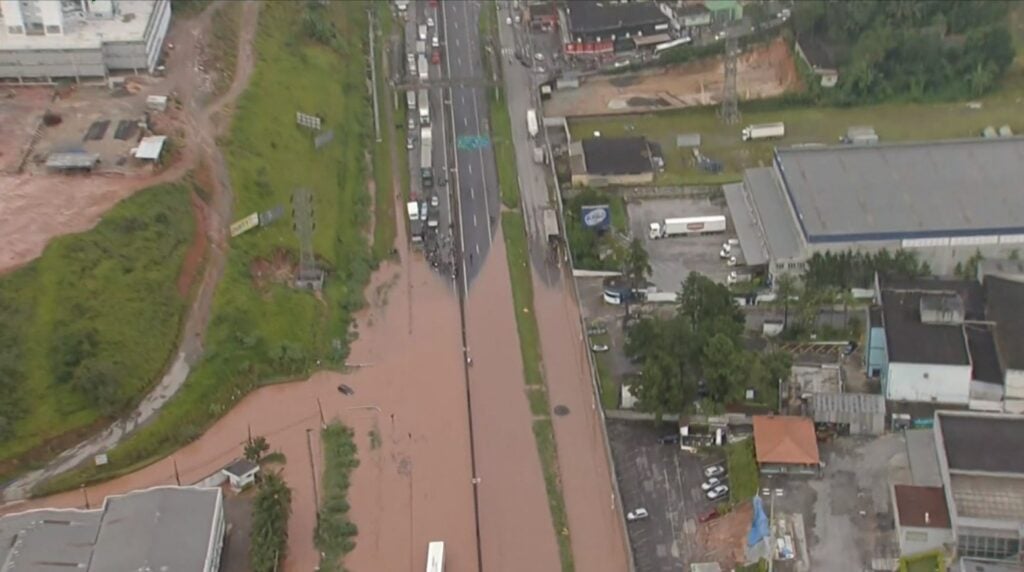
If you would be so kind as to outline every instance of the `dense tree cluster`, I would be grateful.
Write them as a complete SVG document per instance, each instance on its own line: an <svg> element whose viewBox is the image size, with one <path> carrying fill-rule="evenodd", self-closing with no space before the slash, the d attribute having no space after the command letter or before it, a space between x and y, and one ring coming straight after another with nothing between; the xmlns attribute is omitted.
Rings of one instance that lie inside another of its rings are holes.
<svg viewBox="0 0 1024 572"><path fill-rule="evenodd" d="M252 528L250 534L250 549L251 569L255 572L272 572L278 570L278 565L285 553L288 536L287 528L291 512L291 490L277 473L266 473L260 481L257 494L253 502L252 515Z"/></svg>
<svg viewBox="0 0 1024 572"><path fill-rule="evenodd" d="M931 270L928 264L919 260L915 254L909 251L897 250L894 254L884 249L875 253L851 252L853 251L816 253L808 260L803 279L805 289L809 291L817 290L836 289L845 291L851 288L866 288L872 286L875 273L887 278L916 278L931 275Z"/></svg>
<svg viewBox="0 0 1024 572"><path fill-rule="evenodd" d="M916 100L970 97L983 94L993 87L1012 62L1015 54L1008 25L1009 2L952 0L895 0L887 2L868 0L821 0L796 3L794 26L798 38L815 40L828 46L840 70L839 86L822 94L838 103L873 102L896 98Z"/></svg>
<svg viewBox="0 0 1024 572"><path fill-rule="evenodd" d="M745 350L742 344L744 317L728 289L697 273L691 273L682 286L675 314L669 318L645 317L630 328L625 350L627 356L643 368L632 389L642 408L658 415L683 412L699 396L720 404L743 401L745 390L754 388L758 401L774 404L777 380L788 375L790 357L782 352L762 354Z"/></svg>

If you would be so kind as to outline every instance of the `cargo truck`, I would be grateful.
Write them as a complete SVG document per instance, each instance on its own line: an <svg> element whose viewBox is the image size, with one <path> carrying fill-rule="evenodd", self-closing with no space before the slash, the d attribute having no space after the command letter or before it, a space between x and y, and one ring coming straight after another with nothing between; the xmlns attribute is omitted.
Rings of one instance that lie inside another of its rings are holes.
<svg viewBox="0 0 1024 572"><path fill-rule="evenodd" d="M742 137L743 141L751 141L768 139L781 138L785 136L785 125L781 122L776 123L750 125L742 129Z"/></svg>
<svg viewBox="0 0 1024 572"><path fill-rule="evenodd" d="M722 215L705 216L670 218L655 222L651 222L649 226L649 237L653 240L678 236L686 236L722 232L726 231L726 218Z"/></svg>
<svg viewBox="0 0 1024 572"><path fill-rule="evenodd" d="M425 42L427 38L428 29L426 24L422 24L418 26L418 39Z"/></svg>
<svg viewBox="0 0 1024 572"><path fill-rule="evenodd" d="M429 71L428 62L424 54L420 54L418 57L418 76L421 81L427 81L429 78Z"/></svg>
<svg viewBox="0 0 1024 572"><path fill-rule="evenodd" d="M531 137L536 137L539 131L538 121L535 109L528 109L526 118L529 135Z"/></svg>
<svg viewBox="0 0 1024 572"><path fill-rule="evenodd" d="M428 92L425 88L418 91L418 101L419 119L421 127L430 125L430 109Z"/></svg>
<svg viewBox="0 0 1024 572"><path fill-rule="evenodd" d="M421 179L423 188L431 188L433 185L432 160L432 134L430 126L421 128Z"/></svg>
<svg viewBox="0 0 1024 572"><path fill-rule="evenodd" d="M426 45L425 41L419 39L416 43L416 54L425 54L426 52Z"/></svg>

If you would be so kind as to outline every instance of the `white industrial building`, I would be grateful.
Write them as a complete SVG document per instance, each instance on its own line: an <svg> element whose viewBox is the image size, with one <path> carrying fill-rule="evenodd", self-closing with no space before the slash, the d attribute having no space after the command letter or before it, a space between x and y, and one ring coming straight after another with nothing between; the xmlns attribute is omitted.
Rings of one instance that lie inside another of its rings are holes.
<svg viewBox="0 0 1024 572"><path fill-rule="evenodd" d="M1024 248L1024 196L1019 187L1024 178L1024 138L977 139L860 146L850 145L775 149L772 166L745 170L743 182L723 187L747 266L765 266L770 274L802 273L808 259L816 253L848 251L908 250L915 253L939 275L951 274L957 262L965 261L979 251L986 257L1006 257L1015 249Z"/></svg>
<svg viewBox="0 0 1024 572"><path fill-rule="evenodd" d="M152 73L156 67L171 19L171 0L0 0L0 81L16 83L49 84L63 79L77 82L103 80L113 73Z"/></svg>

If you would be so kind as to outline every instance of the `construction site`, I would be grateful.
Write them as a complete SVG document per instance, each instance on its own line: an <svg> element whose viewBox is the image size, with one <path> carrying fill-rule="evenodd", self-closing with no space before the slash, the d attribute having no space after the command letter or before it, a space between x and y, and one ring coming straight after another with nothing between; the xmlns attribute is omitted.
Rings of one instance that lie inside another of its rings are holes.
<svg viewBox="0 0 1024 572"><path fill-rule="evenodd" d="M592 76L586 78L577 89L556 90L545 104L545 115L568 117L611 115L637 113L713 105L721 102L725 74L723 57L719 56L678 65L652 68L634 73ZM799 87L800 82L791 50L783 38L777 38L766 45L758 45L737 56L737 94L740 100L749 100L775 97Z"/></svg>

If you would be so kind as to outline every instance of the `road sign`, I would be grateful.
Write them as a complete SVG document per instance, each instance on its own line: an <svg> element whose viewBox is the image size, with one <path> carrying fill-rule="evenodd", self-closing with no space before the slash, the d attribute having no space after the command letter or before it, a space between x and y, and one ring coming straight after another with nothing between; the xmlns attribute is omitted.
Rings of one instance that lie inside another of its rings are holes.
<svg viewBox="0 0 1024 572"><path fill-rule="evenodd" d="M236 237L258 226L259 224L259 215L255 212L237 221L230 226L230 237Z"/></svg>
<svg viewBox="0 0 1024 572"><path fill-rule="evenodd" d="M300 112L296 112L296 121L298 125L314 130L320 130L321 126L321 118L308 114Z"/></svg>
<svg viewBox="0 0 1024 572"><path fill-rule="evenodd" d="M490 141L488 136L474 136L467 135L457 137L457 148L461 150L477 150L486 148L490 146Z"/></svg>

